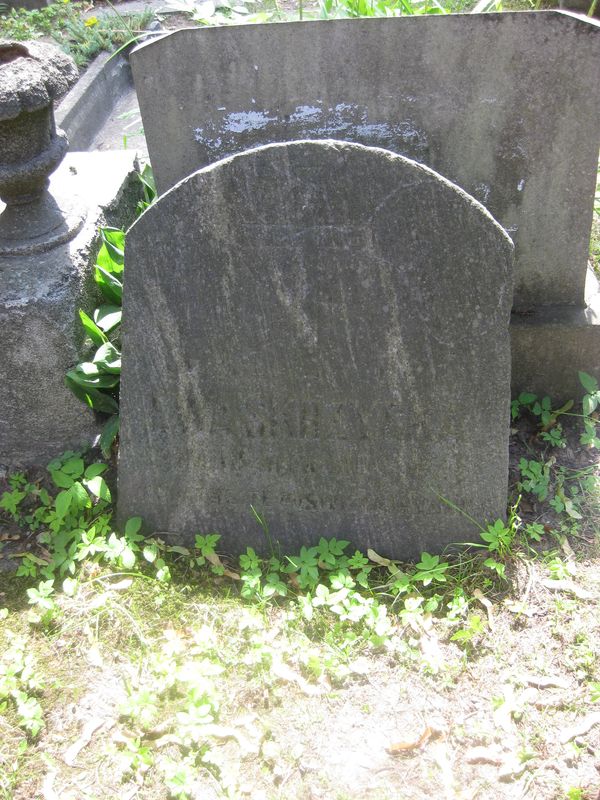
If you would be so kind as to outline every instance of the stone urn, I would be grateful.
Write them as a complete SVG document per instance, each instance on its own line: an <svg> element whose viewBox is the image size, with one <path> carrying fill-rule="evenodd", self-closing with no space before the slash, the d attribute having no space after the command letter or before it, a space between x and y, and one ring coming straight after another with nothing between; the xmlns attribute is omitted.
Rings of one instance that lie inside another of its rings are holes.
<svg viewBox="0 0 600 800"><path fill-rule="evenodd" d="M53 198L48 191L49 177L63 159L68 145L66 134L55 126L54 102L65 94L78 77L77 67L72 59L54 46L36 42L0 41L0 198L6 206L0 215L0 255L14 255L42 251L72 238L81 226L83 218L72 198Z"/></svg>

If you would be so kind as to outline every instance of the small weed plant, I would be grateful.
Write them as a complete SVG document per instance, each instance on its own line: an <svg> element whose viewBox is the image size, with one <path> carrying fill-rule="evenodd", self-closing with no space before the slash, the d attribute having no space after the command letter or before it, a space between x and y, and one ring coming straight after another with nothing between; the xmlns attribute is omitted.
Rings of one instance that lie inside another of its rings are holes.
<svg viewBox="0 0 600 800"><path fill-rule="evenodd" d="M580 436L580 443L585 446L600 448L600 439L597 435L596 428L598 421L598 407L600 403L600 390L597 379L581 370L578 374L580 382L585 392L582 399L582 414L573 414L574 401L570 400L557 409L553 409L551 399L547 396L540 398L534 393L522 392L511 404L511 415L513 422L519 419L524 412L535 420L538 428L537 436L540 441L552 447L564 448L566 444L563 428L559 420L561 416L577 417L582 420L583 430Z"/></svg>
<svg viewBox="0 0 600 800"><path fill-rule="evenodd" d="M0 713L5 713L11 705L16 716L17 723L30 737L35 738L40 732L44 726L42 709L38 697L44 686L38 676L37 664L33 655L27 652L27 637L20 635L8 634L8 646L0 658Z"/></svg>
<svg viewBox="0 0 600 800"><path fill-rule="evenodd" d="M104 454L108 455L119 430L119 396L121 365L121 340L120 335L123 281L125 233L122 229L102 228L100 234L102 243L96 260L94 279L102 301L90 315L83 310L78 311L84 334L84 351L88 356L66 373L65 383L75 396L106 419L100 439L100 446ZM139 176L142 186L143 196L137 207L138 216L156 199L156 190L151 169L147 165Z"/></svg>
<svg viewBox="0 0 600 800"><path fill-rule="evenodd" d="M584 428L580 435L580 443L585 447L596 448L600 447L600 440L597 435L598 411L600 400L600 391L597 380L587 373L579 372L579 379L585 391L582 400L582 414L574 414L571 410L575 404L571 400L558 409L553 409L550 398L546 396L540 399L535 394L525 392L512 402L511 413L514 422L525 412L537 422L537 439L550 448L565 448L566 441L559 417L564 416L579 418ZM581 520L580 503L586 492L592 488L596 478L587 470L569 473L564 467L556 467L556 457L546 455L542 460L522 457L519 463L520 481L518 489L523 493L531 495L539 502L547 501L557 514L565 514L572 520Z"/></svg>
<svg viewBox="0 0 600 800"><path fill-rule="evenodd" d="M539 439L544 458L522 458L518 492L533 502L547 504L559 519L554 531L540 521L522 522L519 495L504 518L480 525L468 517L478 535L446 554L422 553L414 565L391 560L370 549L362 553L345 539L322 537L292 553L280 553L263 512L251 506L248 511L264 534L266 556L249 547L234 560L219 554L220 537L215 531L198 532L191 543L176 543L167 535L144 536L140 517L129 519L120 532L114 528L109 466L88 452L70 451L53 460L42 477L13 473L0 500L0 516L34 536L35 545L18 554L17 578L28 609L15 628L8 608L0 609L0 720L21 737L15 763L24 762L51 723L47 708L53 685L42 677L41 658L27 646L31 635L53 647L76 625L98 661L103 637L121 637L133 663L121 679L118 704L118 733L111 737L111 758L124 782L158 781L175 799L188 800L198 795L198 778L209 775L224 797L238 797L239 791L224 760L222 742L233 738L242 751L270 764L269 745L247 721L244 731L232 726L226 687L227 676L235 672L249 692L265 692L269 703L276 695L277 681L292 682L307 695L325 685L336 688L353 679L359 659L377 652L414 662L426 676L440 673L440 655L424 646L441 637L462 664L485 653L492 631L492 601L502 600L518 618L526 606L509 599L513 572L542 549L540 564L552 586L572 586L578 571L565 543L565 532L577 533L585 497L597 487L590 470L568 471L545 451L551 444ZM591 636L579 630L564 647L565 659L588 705L600 703L596 653ZM222 611L194 616L182 599L204 587L232 604L231 620ZM97 352L112 340L99 322L118 311L118 305L106 303L82 321ZM111 272L101 264L120 264L122 239L106 235L97 276L108 285ZM553 411L552 404L526 399L521 408L547 426L569 411ZM595 420L598 384L589 379L582 417ZM573 599L562 599L556 603L557 631L564 613L572 613ZM110 394L116 386L80 385L82 389ZM91 375L88 367L77 370L77 375ZM99 364L95 355L86 364Z"/></svg>

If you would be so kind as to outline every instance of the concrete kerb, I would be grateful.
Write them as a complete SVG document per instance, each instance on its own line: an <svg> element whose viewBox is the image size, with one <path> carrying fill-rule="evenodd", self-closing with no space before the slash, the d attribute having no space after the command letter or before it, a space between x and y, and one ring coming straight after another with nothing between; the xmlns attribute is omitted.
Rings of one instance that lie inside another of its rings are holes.
<svg viewBox="0 0 600 800"><path fill-rule="evenodd" d="M83 151L87 150L99 128L101 127L121 93L132 85L132 76L127 57L123 54L114 57L107 53L101 53L92 63L86 72L62 101L56 112L57 123L67 134L71 151Z"/></svg>
<svg viewBox="0 0 600 800"><path fill-rule="evenodd" d="M133 88L133 80L128 58L129 54L135 42L116 55L102 52L95 58L73 88L61 101L55 112L57 124L67 133L70 151L84 151L88 150L96 135L110 115L120 96L126 91ZM148 29L148 33L162 34L159 23L152 23Z"/></svg>

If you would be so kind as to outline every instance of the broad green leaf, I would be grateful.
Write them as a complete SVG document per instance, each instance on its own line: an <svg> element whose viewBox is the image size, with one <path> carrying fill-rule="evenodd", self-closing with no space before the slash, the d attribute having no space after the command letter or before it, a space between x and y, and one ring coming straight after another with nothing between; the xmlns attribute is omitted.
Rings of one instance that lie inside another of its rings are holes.
<svg viewBox="0 0 600 800"><path fill-rule="evenodd" d="M94 310L94 320L98 328L105 333L108 333L114 329L121 321L122 312L120 306L110 305L103 305Z"/></svg>
<svg viewBox="0 0 600 800"><path fill-rule="evenodd" d="M565 499L564 504L566 513L573 519L582 519L582 516L574 505L573 501L569 499Z"/></svg>
<svg viewBox="0 0 600 800"><path fill-rule="evenodd" d="M208 19L215 15L216 9L214 2L211 0L206 0L197 4L194 11L194 17L200 19Z"/></svg>
<svg viewBox="0 0 600 800"><path fill-rule="evenodd" d="M77 589L78 583L76 579L72 578L66 578L63 582L62 587L65 594L71 597L75 595Z"/></svg>
<svg viewBox="0 0 600 800"><path fill-rule="evenodd" d="M95 266L95 280L105 298L109 303L119 305L122 303L122 283L117 277L98 265Z"/></svg>
<svg viewBox="0 0 600 800"><path fill-rule="evenodd" d="M129 537L136 534L140 531L142 524L142 517L133 517L128 519L126 523L124 532L126 537Z"/></svg>
<svg viewBox="0 0 600 800"><path fill-rule="evenodd" d="M85 373L76 368L67 372L67 378L79 386L83 389L106 389L116 387L120 382L120 377L116 374L100 374L97 365L93 365L96 369L95 375Z"/></svg>
<svg viewBox="0 0 600 800"><path fill-rule="evenodd" d="M83 509L90 506L91 502L89 497L83 485L79 482L75 482L70 490L72 500L75 500L78 508Z"/></svg>
<svg viewBox="0 0 600 800"><path fill-rule="evenodd" d="M106 423L103 428L101 433L99 442L102 453L107 457L109 456L112 445L119 431L120 419L118 414L114 414Z"/></svg>
<svg viewBox="0 0 600 800"><path fill-rule="evenodd" d="M100 373L97 365L92 362L80 362L72 371L89 378L97 377Z"/></svg>
<svg viewBox="0 0 600 800"><path fill-rule="evenodd" d="M152 563L156 560L158 554L158 550L156 545L148 545L143 548L142 554L145 560Z"/></svg>
<svg viewBox="0 0 600 800"><path fill-rule="evenodd" d="M72 476L77 477L81 476L84 471L84 464L83 459L79 458L71 458L64 463L62 467L62 471Z"/></svg>
<svg viewBox="0 0 600 800"><path fill-rule="evenodd" d="M84 402L95 411L112 414L118 413L119 405L110 395L93 388L84 388L74 381L67 375L65 379L66 385L73 393L77 397Z"/></svg>
<svg viewBox="0 0 600 800"><path fill-rule="evenodd" d="M55 502L55 507L56 513L59 518L63 518L67 513L70 507L72 498L70 491L64 490L59 493L56 497Z"/></svg>
<svg viewBox="0 0 600 800"><path fill-rule="evenodd" d="M100 345L107 341L107 338L100 328L96 324L83 310L79 310L79 316L83 326L87 334L95 345Z"/></svg>
<svg viewBox="0 0 600 800"><path fill-rule="evenodd" d="M139 175L139 179L144 187L144 193L146 202L149 203L157 196L155 181L152 169L150 165L146 164Z"/></svg>
<svg viewBox="0 0 600 800"><path fill-rule="evenodd" d="M111 502L111 494L108 486L103 477L99 475L88 480L84 480L84 484L91 493L97 497L108 502Z"/></svg>
<svg viewBox="0 0 600 800"><path fill-rule="evenodd" d="M94 357L93 363L97 365L100 370L115 374L120 374L121 368L121 354L112 343L108 342L99 348Z"/></svg>
<svg viewBox="0 0 600 800"><path fill-rule="evenodd" d="M102 463L95 463L87 467L85 471L84 476L88 480L100 475L107 469L107 465Z"/></svg>
<svg viewBox="0 0 600 800"><path fill-rule="evenodd" d="M129 546L125 546L122 551L120 555L120 559L122 564L126 569L132 569L135 565L136 559L135 554Z"/></svg>
<svg viewBox="0 0 600 800"><path fill-rule="evenodd" d="M97 265L112 274L119 274L123 271L125 234L122 230L114 228L101 228L101 235L103 243L96 260Z"/></svg>
<svg viewBox="0 0 600 800"><path fill-rule="evenodd" d="M186 556L191 556L189 549L182 546L177 545L173 545L166 548L166 552L174 552Z"/></svg>
<svg viewBox="0 0 600 800"><path fill-rule="evenodd" d="M68 475L59 469L49 469L49 471L53 481L57 487L65 489L70 489L74 482L74 478L72 476Z"/></svg>
<svg viewBox="0 0 600 800"><path fill-rule="evenodd" d="M598 405L599 399L596 395L592 395L586 394L583 398L582 404L583 414L587 416L591 415L596 409Z"/></svg>
<svg viewBox="0 0 600 800"><path fill-rule="evenodd" d="M578 373L579 379L581 383L588 393L592 394L598 391L599 389L597 380L592 376L585 372L579 371Z"/></svg>

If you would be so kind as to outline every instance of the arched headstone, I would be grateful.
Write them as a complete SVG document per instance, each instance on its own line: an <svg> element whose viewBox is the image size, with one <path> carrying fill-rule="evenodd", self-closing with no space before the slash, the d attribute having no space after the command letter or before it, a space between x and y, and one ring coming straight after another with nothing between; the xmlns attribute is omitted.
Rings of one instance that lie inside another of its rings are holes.
<svg viewBox="0 0 600 800"><path fill-rule="evenodd" d="M335 138L388 149L434 168L484 204L515 241L515 307L522 311L553 303L585 307L584 291L600 137L600 21L557 11L447 15L430 15L212 27L180 30L145 43L132 54L131 62L150 156L160 193L198 168L247 149L274 142ZM540 361L544 361L544 340L535 347Z"/></svg>
<svg viewBox="0 0 600 800"><path fill-rule="evenodd" d="M214 164L181 181L139 219L127 238L123 327L122 422L119 486L119 518L142 515L149 530L169 530L187 535L218 531L225 552L268 545L250 510L252 504L266 519L273 537L287 552L320 536L344 537L389 556L409 557L473 535L473 526L441 499L445 498L482 523L505 514L507 493L510 362L508 327L512 293L512 242L481 204L432 170L385 150L335 141L306 141L260 147Z"/></svg>

